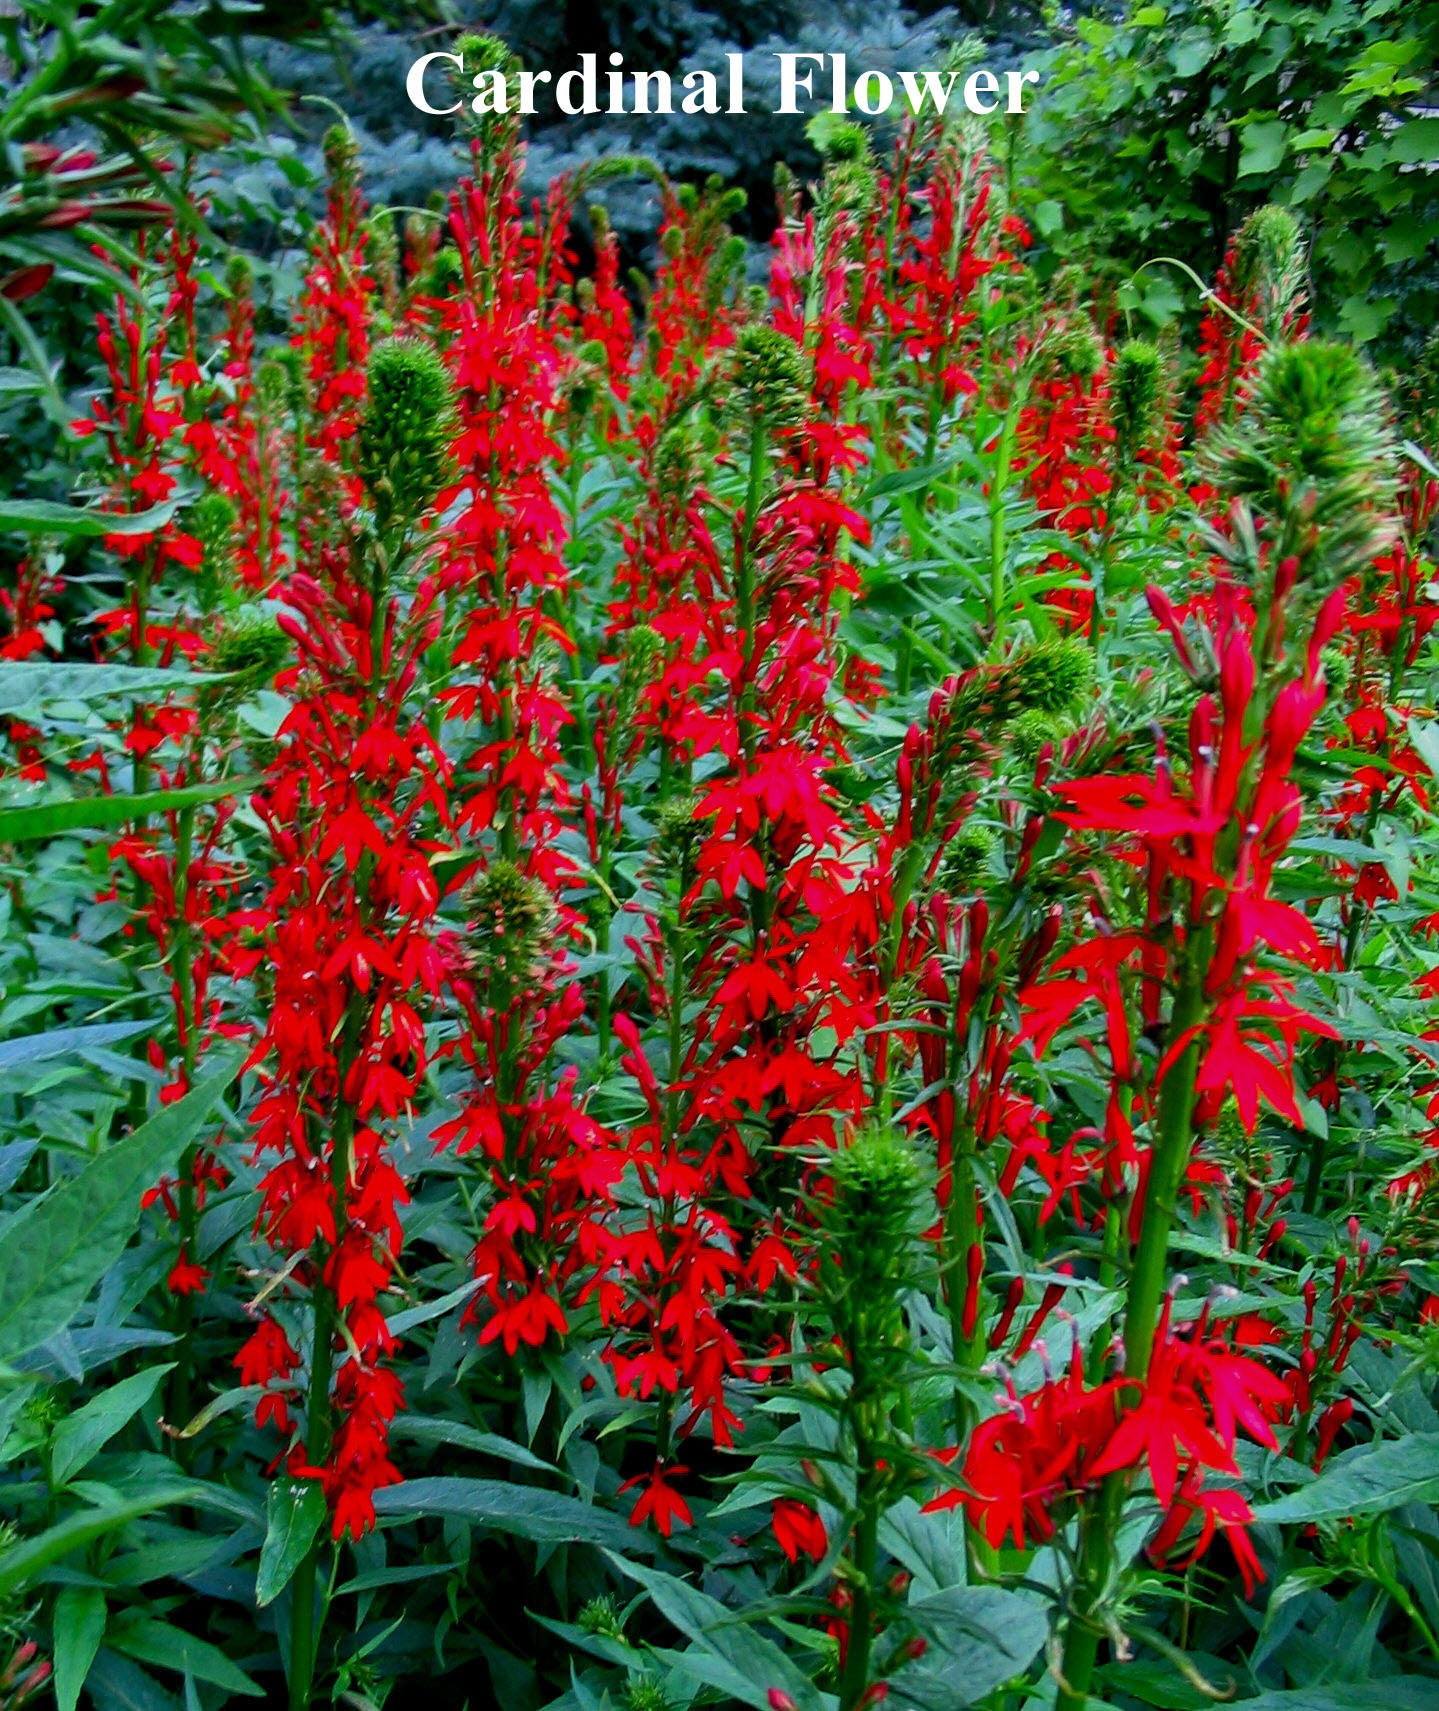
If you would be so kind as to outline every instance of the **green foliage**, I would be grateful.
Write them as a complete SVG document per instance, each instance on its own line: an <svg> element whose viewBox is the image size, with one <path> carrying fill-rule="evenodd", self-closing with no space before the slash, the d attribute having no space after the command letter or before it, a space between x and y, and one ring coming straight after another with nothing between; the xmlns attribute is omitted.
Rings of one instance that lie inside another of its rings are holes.
<svg viewBox="0 0 1439 1711"><path fill-rule="evenodd" d="M1016 160L1037 227L1062 258L1109 251L1129 270L1157 255L1175 255L1207 282L1246 212L1269 201L1300 217L1310 231L1318 313L1358 342L1417 343L1438 306L1439 122L1429 111L1439 49L1439 19L1433 7L1388 0L1166 0L1162 5L1128 0L1111 15L1056 19L1060 38ZM1179 283L1150 276L1126 290L1125 303L1162 321Z"/></svg>

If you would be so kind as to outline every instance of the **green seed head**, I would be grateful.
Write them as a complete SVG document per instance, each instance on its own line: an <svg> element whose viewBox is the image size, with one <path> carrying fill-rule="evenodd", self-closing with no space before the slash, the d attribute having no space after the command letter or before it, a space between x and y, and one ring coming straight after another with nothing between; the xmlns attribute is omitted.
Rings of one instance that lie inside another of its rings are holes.
<svg viewBox="0 0 1439 1711"><path fill-rule="evenodd" d="M434 499L449 472L453 419L450 383L443 362L433 347L413 337L385 339L372 350L367 375L368 395L359 435L359 472L371 496L382 527L395 517L406 523L415 520Z"/></svg>

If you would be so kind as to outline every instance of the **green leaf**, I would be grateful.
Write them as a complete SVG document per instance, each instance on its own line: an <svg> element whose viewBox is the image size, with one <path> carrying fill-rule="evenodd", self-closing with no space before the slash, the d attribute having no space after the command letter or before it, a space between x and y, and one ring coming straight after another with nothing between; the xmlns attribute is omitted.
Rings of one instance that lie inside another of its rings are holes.
<svg viewBox="0 0 1439 1711"><path fill-rule="evenodd" d="M1315 1685L1299 1689L1270 1691L1253 1698L1225 1701L1232 1711L1432 1711L1439 1702L1439 1685L1433 1677L1391 1676L1367 1682L1342 1682L1331 1685Z"/></svg>
<svg viewBox="0 0 1439 1711"><path fill-rule="evenodd" d="M271 1603L287 1586L310 1547L326 1515L326 1504L322 1488L315 1479L282 1478L271 1482L267 1500L267 1530L261 1553L256 1586L256 1601L262 1607Z"/></svg>
<svg viewBox="0 0 1439 1711"><path fill-rule="evenodd" d="M113 1044L143 1033L154 1033L155 1024L150 1020L144 1019L125 1023L96 1024L54 1029L41 1034L20 1036L0 1042L0 1072L96 1046Z"/></svg>
<svg viewBox="0 0 1439 1711"><path fill-rule="evenodd" d="M264 1696L265 1690L213 1645L159 1619L143 1617L109 1638L109 1646L142 1663L188 1674L196 1680L217 1686L233 1694L254 1697Z"/></svg>
<svg viewBox="0 0 1439 1711"><path fill-rule="evenodd" d="M1242 145L1237 177L1267 177L1278 171L1285 157L1288 128L1284 120L1277 119L1254 122L1244 127L1241 139Z"/></svg>
<svg viewBox="0 0 1439 1711"><path fill-rule="evenodd" d="M28 1539L0 1554L0 1598L22 1589L51 1564L86 1544L181 1498L175 1492L162 1492L121 1503L80 1511L34 1538Z"/></svg>
<svg viewBox="0 0 1439 1711"><path fill-rule="evenodd" d="M905 1691L916 1705L942 1707L974 1704L1026 1669L1047 1640L1049 1627L1045 1606L1039 1599L999 1588L955 1586L910 1605L905 1613L929 1642L921 1673L905 1677Z"/></svg>
<svg viewBox="0 0 1439 1711"><path fill-rule="evenodd" d="M6 1225L6 1240L0 1244L0 1361L12 1361L41 1344L68 1324L125 1247L136 1226L139 1198L162 1176L173 1171L180 1155L201 1129L236 1072L233 1056L177 1103L168 1106L125 1139L113 1145L46 1196L28 1202Z"/></svg>
<svg viewBox="0 0 1439 1711"><path fill-rule="evenodd" d="M65 536L133 535L151 533L167 524L178 510L178 502L173 500L136 514L113 514L84 510L64 503L38 499L0 500L0 531Z"/></svg>
<svg viewBox="0 0 1439 1711"><path fill-rule="evenodd" d="M1390 160L1400 163L1415 165L1427 165L1439 161L1439 117L1428 116L1408 119L1393 135L1390 142Z"/></svg>
<svg viewBox="0 0 1439 1711"><path fill-rule="evenodd" d="M1429 1502L1439 1495L1439 1433L1412 1433L1402 1438L1355 1448L1329 1464L1319 1477L1273 1501L1256 1507L1255 1519L1268 1524L1326 1521L1390 1510L1411 1501Z"/></svg>
<svg viewBox="0 0 1439 1711"><path fill-rule="evenodd" d="M723 1605L677 1577L641 1566L613 1552L607 1552L616 1569L642 1586L663 1615L703 1651L703 1659L674 1658L676 1662L701 1681L759 1711L771 1711L771 1688L785 1691L801 1710L823 1704L818 1692L780 1648Z"/></svg>
<svg viewBox="0 0 1439 1711"><path fill-rule="evenodd" d="M188 786L168 791L61 799L28 806L0 809L0 843L14 843L47 839L71 830L108 828L155 814L226 798L250 788L254 780L241 779Z"/></svg>
<svg viewBox="0 0 1439 1711"><path fill-rule="evenodd" d="M106 1621L106 1603L103 1588L71 1586L62 1590L56 1601L53 1624L54 1644L54 1687L57 1711L76 1711L80 1693L103 1638Z"/></svg>
<svg viewBox="0 0 1439 1711"><path fill-rule="evenodd" d="M1034 224L1040 235L1046 239L1052 237L1063 228L1064 218L1062 205L1056 200L1047 198L1036 203L1033 209Z"/></svg>
<svg viewBox="0 0 1439 1711"><path fill-rule="evenodd" d="M117 664L88 664L25 661L0 664L0 713L13 714L30 712L52 702L65 701L79 702L110 697L132 697L184 689L215 680L207 675L162 667L136 667Z"/></svg>
<svg viewBox="0 0 1439 1711"><path fill-rule="evenodd" d="M172 1369L174 1362L145 1369L106 1388L75 1412L65 1417L55 1429L51 1449L51 1475L55 1485L63 1486L93 1458L95 1454L149 1402L164 1375Z"/></svg>
<svg viewBox="0 0 1439 1711"><path fill-rule="evenodd" d="M495 1480L437 1476L408 1481L375 1494L376 1512L381 1517L441 1516L470 1521L503 1533L541 1543L587 1543L631 1550L643 1541L622 1517L553 1491Z"/></svg>

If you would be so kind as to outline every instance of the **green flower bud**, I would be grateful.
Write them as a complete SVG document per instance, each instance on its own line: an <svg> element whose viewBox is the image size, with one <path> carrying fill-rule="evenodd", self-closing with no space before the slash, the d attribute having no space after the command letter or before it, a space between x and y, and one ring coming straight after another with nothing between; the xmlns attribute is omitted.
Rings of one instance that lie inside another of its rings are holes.
<svg viewBox="0 0 1439 1711"><path fill-rule="evenodd" d="M507 89L521 68L521 60L502 39L492 34L468 33L459 38L453 51L463 60L463 71L451 67L451 81L455 99L462 103L461 114L466 124L480 139L482 147L487 153L508 139L518 135L519 117L516 112L476 112L473 103L477 93L474 79L485 73L498 73L507 79Z"/></svg>
<svg viewBox="0 0 1439 1711"><path fill-rule="evenodd" d="M1381 394L1371 371L1354 349L1336 342L1315 340L1269 348L1258 367L1250 403L1238 430L1222 442L1213 461L1218 480L1229 492L1261 501L1275 509L1286 494L1292 501L1302 492L1348 483L1372 505L1391 502L1394 483L1394 445Z"/></svg>
<svg viewBox="0 0 1439 1711"><path fill-rule="evenodd" d="M994 845L992 835L983 828L965 826L945 846L941 879L944 888L958 894L967 894L977 889L987 872Z"/></svg>
<svg viewBox="0 0 1439 1711"><path fill-rule="evenodd" d="M644 691L653 682L656 661L661 658L663 643L659 633L649 625L639 624L624 632L621 648L620 674L616 694L617 715L622 726L630 721Z"/></svg>
<svg viewBox="0 0 1439 1711"><path fill-rule="evenodd" d="M539 979L554 943L559 913L553 895L541 881L506 860L497 860L469 886L466 894L467 932L464 948L467 967L495 1010L507 1010L519 993Z"/></svg>
<svg viewBox="0 0 1439 1711"><path fill-rule="evenodd" d="M1320 664L1328 699L1332 702L1344 696L1352 680L1353 664L1348 654L1338 644L1332 644L1321 651Z"/></svg>
<svg viewBox="0 0 1439 1711"><path fill-rule="evenodd" d="M651 1676L630 1676L626 1687L624 1703L627 1711L674 1711L660 1681Z"/></svg>
<svg viewBox="0 0 1439 1711"><path fill-rule="evenodd" d="M434 499L449 472L453 419L451 386L443 362L432 346L413 337L384 339L371 353L367 374L368 394L359 434L359 472L372 499L382 528L394 517L407 524L417 518Z"/></svg>
<svg viewBox="0 0 1439 1711"><path fill-rule="evenodd" d="M1033 767L1047 744L1057 744L1067 733L1067 726L1050 712L1037 708L1031 708L1021 713L1010 726L1006 734L1007 745L1017 758L1027 766Z"/></svg>
<svg viewBox="0 0 1439 1711"><path fill-rule="evenodd" d="M754 322L742 328L737 338L734 359L734 385L746 412L755 421L775 430L793 429L805 422L809 406L809 379L804 355L791 338L772 326Z"/></svg>
<svg viewBox="0 0 1439 1711"><path fill-rule="evenodd" d="M224 619L205 665L208 670L224 680L206 685L200 692L200 706L208 718L214 719L229 713L258 691L270 686L279 670L290 657L292 644L272 616L263 610L243 609Z"/></svg>
<svg viewBox="0 0 1439 1711"><path fill-rule="evenodd" d="M619 1641L624 1639L623 1625L614 1599L609 1595L600 1595L591 1599L581 1607L576 1617L577 1625L587 1634L598 1635Z"/></svg>
<svg viewBox="0 0 1439 1711"><path fill-rule="evenodd" d="M687 889L693 878L694 856L705 830L704 822L697 817L699 798L691 793L670 798L661 804L656 815L656 850L662 864L679 882L682 889Z"/></svg>
<svg viewBox="0 0 1439 1711"><path fill-rule="evenodd" d="M1092 380L1100 371L1104 358L1103 346L1093 326L1087 317L1081 317L1060 326L1047 343L1047 352L1055 368L1064 376L1083 381Z"/></svg>
<svg viewBox="0 0 1439 1711"><path fill-rule="evenodd" d="M1160 424L1162 413L1164 372L1162 359L1156 346L1150 341L1131 339L1121 347L1109 377L1111 423L1115 434L1116 453L1122 466L1129 467L1153 440Z"/></svg>
<svg viewBox="0 0 1439 1711"><path fill-rule="evenodd" d="M1302 231L1293 213L1270 203L1251 214L1235 235L1230 285L1240 310L1252 307L1266 336L1274 337L1282 333L1286 319L1300 306L1304 292L1304 243Z"/></svg>
<svg viewBox="0 0 1439 1711"><path fill-rule="evenodd" d="M893 1348L900 1321L900 1298L915 1280L923 1212L920 1205L922 1173L914 1145L888 1126L867 1127L829 1159L830 1199L815 1210L825 1245L826 1292L842 1290L846 1315L864 1326L875 1345L866 1351L851 1349L852 1356L881 1357L882 1349Z"/></svg>
<svg viewBox="0 0 1439 1711"><path fill-rule="evenodd" d="M1092 649L1075 638L1068 637L1038 644L1009 661L1011 695L1019 709L1041 711L1052 716L1077 706L1091 691L1095 679Z"/></svg>
<svg viewBox="0 0 1439 1711"><path fill-rule="evenodd" d="M869 135L864 126L826 109L812 117L806 126L806 137L826 164L834 163L866 161L870 154Z"/></svg>
<svg viewBox="0 0 1439 1711"><path fill-rule="evenodd" d="M665 429L655 449L655 484L662 499L677 505L687 502L699 481L701 470L701 456L691 428L682 417Z"/></svg>
<svg viewBox="0 0 1439 1711"><path fill-rule="evenodd" d="M373 214L366 227L368 238L366 258L373 273L388 296L392 297L399 287L399 242L393 217L384 211Z"/></svg>
<svg viewBox="0 0 1439 1711"><path fill-rule="evenodd" d="M360 163L358 144L346 124L335 124L326 131L322 140L322 152L327 176L333 187L353 192L358 188Z"/></svg>

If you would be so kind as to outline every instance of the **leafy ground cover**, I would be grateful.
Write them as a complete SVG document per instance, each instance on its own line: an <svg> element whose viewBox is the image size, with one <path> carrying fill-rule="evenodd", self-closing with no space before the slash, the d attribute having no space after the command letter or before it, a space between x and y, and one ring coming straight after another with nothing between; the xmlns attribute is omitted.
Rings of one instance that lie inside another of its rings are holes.
<svg viewBox="0 0 1439 1711"><path fill-rule="evenodd" d="M4 592L0 1228L0 1696L65 1706L407 1705L791 1711L1245 1704L1258 1711L1439 1705L1435 980L1433 559L1436 379L1427 358L1399 380L1311 330L1303 232L1290 211L1261 207L1232 235L1194 346L1143 337L1082 267L1039 284L982 127L910 123L889 147L844 121L817 125L818 180L782 178L767 286L748 285L732 191L665 181L658 269L625 280L596 170L524 198L522 138L492 119L442 209L371 210L344 126L327 138L329 196L296 303L259 303L252 268L211 252L200 222L151 220L92 330L103 379L70 431L88 461L70 505L7 499L0 519L29 545Z"/></svg>

